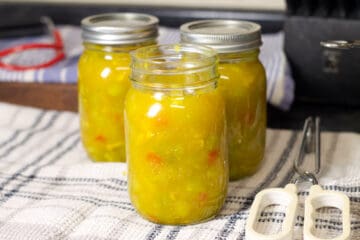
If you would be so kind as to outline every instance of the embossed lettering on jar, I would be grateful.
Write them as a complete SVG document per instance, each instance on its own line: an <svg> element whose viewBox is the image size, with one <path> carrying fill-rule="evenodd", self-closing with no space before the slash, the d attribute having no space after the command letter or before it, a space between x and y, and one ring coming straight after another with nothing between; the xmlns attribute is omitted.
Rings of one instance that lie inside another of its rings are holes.
<svg viewBox="0 0 360 240"><path fill-rule="evenodd" d="M157 47L147 47L139 49L133 53L132 62L132 86L128 93L125 103L125 121L128 170L128 187L132 203L140 214L145 218L153 222L164 224L188 224L200 222L214 217L221 208L224 202L227 190L228 174L225 121L225 107L221 92L217 87L217 60L216 53L210 48L194 45L165 45Z"/></svg>
<svg viewBox="0 0 360 240"><path fill-rule="evenodd" d="M227 134L229 149L230 175L231 180L239 179L254 174L259 167L264 155L266 128L266 76L263 66L258 58L261 41L261 29L259 25L255 23L244 21L220 20L205 20L187 23L181 26L181 38L182 42L203 44L213 48L218 52L220 61L219 66L219 71L220 75L219 86L223 93L226 101L227 129Z"/></svg>
<svg viewBox="0 0 360 240"><path fill-rule="evenodd" d="M123 119L124 103L125 96L130 86L129 76L130 70L130 51L131 51L143 46L152 45L156 43L158 19L153 16L143 14L131 13L117 13L113 14L104 14L92 16L84 19L82 23L84 45L85 49L79 61L78 68L79 110L82 142L90 158L95 161L125 161L125 144Z"/></svg>

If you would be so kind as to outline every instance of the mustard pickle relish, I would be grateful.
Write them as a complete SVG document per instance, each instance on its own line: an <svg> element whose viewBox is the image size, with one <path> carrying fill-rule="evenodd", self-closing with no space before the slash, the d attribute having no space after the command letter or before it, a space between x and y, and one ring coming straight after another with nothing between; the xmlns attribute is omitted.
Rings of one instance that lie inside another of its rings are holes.
<svg viewBox="0 0 360 240"><path fill-rule="evenodd" d="M261 41L260 25L251 22L228 20L204 20L187 23L181 26L181 40L185 43L192 43L203 44L216 50L219 55L219 70L220 76L219 83L219 87L222 91L225 99L227 120L227 135L229 151L230 175L230 180L236 180L254 174L260 166L264 155L266 126L266 77L264 69L258 58Z"/></svg>
<svg viewBox="0 0 360 240"><path fill-rule="evenodd" d="M230 179L234 180L254 174L258 168L264 156L266 131L266 81L265 72L262 64L258 59L259 50L254 50L246 53L226 54L220 54L220 58L219 71L220 75L219 86L224 94L226 105L226 113L228 126L227 131L229 153L230 173Z"/></svg>
<svg viewBox="0 0 360 240"><path fill-rule="evenodd" d="M78 76L79 110L82 142L90 158L95 161L125 161L125 148L124 125L123 113L125 96L130 86L129 76L130 68L130 51L134 50L140 47L155 44L155 39L157 35L157 18L148 15L129 13L120 13L116 14L105 14L97 15L86 18L82 21L84 44L85 49L78 63ZM141 36L137 35L142 31L147 31Z"/></svg>
<svg viewBox="0 0 360 240"><path fill-rule="evenodd" d="M216 86L217 76L217 59L214 51L208 48L195 45L165 45L157 47L146 47L135 51L132 61L132 86L128 93L125 104L125 116L126 142L128 167L128 185L131 201L139 213L148 220L156 223L178 225L196 223L214 217L221 208L226 195L228 179L228 168L225 123L225 108L221 92Z"/></svg>

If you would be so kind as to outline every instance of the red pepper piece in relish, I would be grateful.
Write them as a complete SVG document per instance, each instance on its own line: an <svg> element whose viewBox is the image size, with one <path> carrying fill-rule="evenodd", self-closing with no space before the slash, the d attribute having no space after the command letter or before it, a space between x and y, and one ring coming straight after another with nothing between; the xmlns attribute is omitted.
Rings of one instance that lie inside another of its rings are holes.
<svg viewBox="0 0 360 240"><path fill-rule="evenodd" d="M219 156L219 151L217 150L211 150L208 154L208 165L210 165L210 166L214 164L215 164L215 163Z"/></svg>
<svg viewBox="0 0 360 240"><path fill-rule="evenodd" d="M156 217L152 215L148 215L149 220L155 223L159 223L159 219Z"/></svg>
<svg viewBox="0 0 360 240"><path fill-rule="evenodd" d="M164 164L163 163L163 161L161 157L157 154L153 152L149 152L146 156L146 160L153 164L158 165Z"/></svg>
<svg viewBox="0 0 360 240"><path fill-rule="evenodd" d="M163 117L160 117L160 116L156 118L155 121L154 125L157 127L164 127L168 126L169 122L167 118Z"/></svg>
<svg viewBox="0 0 360 240"><path fill-rule="evenodd" d="M206 204L206 203L208 199L208 194L205 192L200 192L197 197L197 200L199 204L199 206L201 206L205 204Z"/></svg>
<svg viewBox="0 0 360 240"><path fill-rule="evenodd" d="M244 118L244 122L246 125L247 126L252 126L254 124L255 118L255 112L250 110L246 113L246 114Z"/></svg>
<svg viewBox="0 0 360 240"><path fill-rule="evenodd" d="M95 138L96 141L98 142L105 143L106 141L106 137L105 137L102 135L97 135Z"/></svg>

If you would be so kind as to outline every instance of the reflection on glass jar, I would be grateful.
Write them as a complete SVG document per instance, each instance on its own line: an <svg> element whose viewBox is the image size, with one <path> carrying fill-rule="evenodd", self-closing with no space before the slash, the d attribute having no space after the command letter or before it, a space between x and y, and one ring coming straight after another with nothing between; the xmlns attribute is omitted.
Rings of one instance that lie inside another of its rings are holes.
<svg viewBox="0 0 360 240"><path fill-rule="evenodd" d="M129 91L125 103L125 125L128 168L128 187L132 203L141 215L150 221L163 224L187 224L199 222L214 217L222 206L226 195L228 178L228 169L225 124L225 110L221 92L217 87L217 60L216 53L209 48L195 45L166 45L157 47L147 47L139 49L133 53L132 64L132 86Z"/></svg>
<svg viewBox="0 0 360 240"><path fill-rule="evenodd" d="M143 46L155 44L155 39L157 36L157 18L148 15L129 13L119 13L117 14L107 14L97 15L86 18L82 21L84 44L85 49L79 61L78 68L79 108L82 141L87 152L91 159L95 161L125 161L125 144L123 120L124 102L125 97L130 85L129 77L130 67L130 56L129 52Z"/></svg>
<svg viewBox="0 0 360 240"><path fill-rule="evenodd" d="M206 45L215 49L219 54L219 71L220 75L219 86L224 94L226 104L227 126L227 134L229 150L230 176L230 180L234 180L254 174L259 167L264 155L266 128L266 78L264 69L258 58L261 43L260 26L254 23L242 21L222 20L206 20L188 23L181 26L181 34L182 42L198 43Z"/></svg>

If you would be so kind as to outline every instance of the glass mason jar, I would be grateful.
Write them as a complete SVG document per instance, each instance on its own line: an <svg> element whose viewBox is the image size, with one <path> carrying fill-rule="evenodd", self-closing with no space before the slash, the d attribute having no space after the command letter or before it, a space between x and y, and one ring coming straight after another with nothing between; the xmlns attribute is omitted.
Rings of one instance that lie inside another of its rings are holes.
<svg viewBox="0 0 360 240"><path fill-rule="evenodd" d="M228 170L226 138L225 109L223 98L221 93L217 87L217 57L215 51L209 48L198 45L167 45L147 47L136 50L132 55L132 68L131 79L132 85L125 100L125 121L126 145L128 168L128 185L131 201L141 215L152 222L174 225L196 223L214 217L221 208L227 192Z"/></svg>
<svg viewBox="0 0 360 240"><path fill-rule="evenodd" d="M219 71L220 75L219 86L224 95L226 104L227 126L227 134L229 150L230 176L231 180L239 179L254 174L257 170L264 156L266 129L266 77L264 68L258 58L261 44L261 29L259 25L251 22L227 20L205 20L187 23L181 26L181 40L185 43L192 43L203 44L213 48L219 53Z"/></svg>
<svg viewBox="0 0 360 240"><path fill-rule="evenodd" d="M90 158L95 161L125 161L125 143L123 117L124 105L125 96L130 86L129 76L130 70L130 56L129 52L143 46L152 45L156 43L158 19L153 16L134 13L117 13L113 14L103 14L88 17L82 20L83 37L85 49L78 63L78 76L79 110L82 142Z"/></svg>

